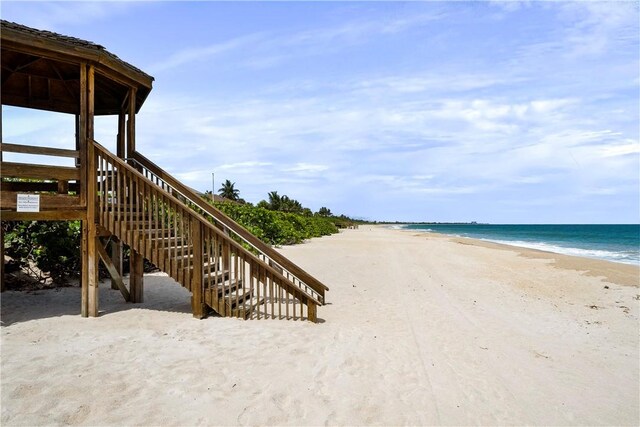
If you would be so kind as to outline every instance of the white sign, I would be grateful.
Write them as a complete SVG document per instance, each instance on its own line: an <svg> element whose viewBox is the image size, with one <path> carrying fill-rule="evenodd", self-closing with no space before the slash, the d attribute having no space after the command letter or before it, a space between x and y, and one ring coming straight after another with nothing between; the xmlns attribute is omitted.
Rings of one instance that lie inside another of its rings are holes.
<svg viewBox="0 0 640 427"><path fill-rule="evenodd" d="M17 194L17 212L40 212L40 195L26 194Z"/></svg>

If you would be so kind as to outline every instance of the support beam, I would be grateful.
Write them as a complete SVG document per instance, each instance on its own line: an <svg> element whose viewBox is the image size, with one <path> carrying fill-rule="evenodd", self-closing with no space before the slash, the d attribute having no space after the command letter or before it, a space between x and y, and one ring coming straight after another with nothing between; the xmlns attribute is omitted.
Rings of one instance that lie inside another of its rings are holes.
<svg viewBox="0 0 640 427"><path fill-rule="evenodd" d="M317 305L310 301L307 303L308 311L308 319L310 322L317 323Z"/></svg>
<svg viewBox="0 0 640 427"><path fill-rule="evenodd" d="M192 305L192 312L194 317L200 319L204 318L206 315L206 307L204 302L203 281L203 262L202 258L203 252L201 224L195 217L192 217L190 221L190 227L192 234L193 256L193 273L191 279L191 285L192 297L191 301Z"/></svg>
<svg viewBox="0 0 640 427"><path fill-rule="evenodd" d="M81 221L81 279L80 277L81 285L81 317L88 317L88 279L89 275L88 266L89 262L88 251L88 222L86 219Z"/></svg>
<svg viewBox="0 0 640 427"><path fill-rule="evenodd" d="M133 86L129 90L128 120L127 127L127 145L126 150L127 158L131 158L135 149L135 131L136 101L136 90Z"/></svg>
<svg viewBox="0 0 640 427"><path fill-rule="evenodd" d="M88 256L88 315L91 317L97 317L99 313L98 302L99 293L98 266L98 256L96 244L97 229L96 222L96 189L97 179L93 140L94 134L94 67L90 64L87 68L86 77L87 81L86 88L87 107L86 112L86 135L85 139L87 158L86 157L87 173L86 178L87 196L88 242L87 240Z"/></svg>
<svg viewBox="0 0 640 427"><path fill-rule="evenodd" d="M112 236L110 244L111 254L111 260L116 270L121 277L123 274L123 250L123 243L116 236ZM112 279L111 284L111 289L118 289L118 285L114 279Z"/></svg>
<svg viewBox="0 0 640 427"><path fill-rule="evenodd" d="M143 303L143 256L132 248L130 248L130 277L129 284L131 299L132 303Z"/></svg>
<svg viewBox="0 0 640 427"><path fill-rule="evenodd" d="M116 155L120 158L124 158L126 150L126 118L125 113L121 111L118 116L118 130L116 148Z"/></svg>
<svg viewBox="0 0 640 427"><path fill-rule="evenodd" d="M115 265L112 263L111 259L102 245L98 237L95 237L97 251L101 259L108 271L112 279L112 281L116 283L116 289L119 289L122 294L124 298L127 302L131 301L130 293L125 286L121 276L117 270Z"/></svg>
<svg viewBox="0 0 640 427"><path fill-rule="evenodd" d="M5 275L4 248L4 233L3 228L0 222L0 292L5 292Z"/></svg>
<svg viewBox="0 0 640 427"><path fill-rule="evenodd" d="M86 166L87 160L86 128L87 112L87 98L86 94L87 84L87 69L85 64L80 64L80 79L79 83L80 89L80 114L76 116L76 138L77 148L80 152L80 156L79 160L81 169L80 180L80 193L81 205L86 206L87 194L87 170ZM88 245L89 239L89 223L93 222L94 217L89 217L82 221L81 260L81 317L89 317L88 299L89 301L89 266L90 262Z"/></svg>

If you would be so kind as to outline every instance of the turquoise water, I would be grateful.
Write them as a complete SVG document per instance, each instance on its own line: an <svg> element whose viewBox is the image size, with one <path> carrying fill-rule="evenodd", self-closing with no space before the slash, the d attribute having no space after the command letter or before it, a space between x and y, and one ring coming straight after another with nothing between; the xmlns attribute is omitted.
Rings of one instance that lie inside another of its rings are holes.
<svg viewBox="0 0 640 427"><path fill-rule="evenodd" d="M407 224L399 227L410 230L434 232L479 239L570 255L595 258L618 262L633 264L640 264L640 224L608 225L604 224L588 225L504 225L482 224Z"/></svg>

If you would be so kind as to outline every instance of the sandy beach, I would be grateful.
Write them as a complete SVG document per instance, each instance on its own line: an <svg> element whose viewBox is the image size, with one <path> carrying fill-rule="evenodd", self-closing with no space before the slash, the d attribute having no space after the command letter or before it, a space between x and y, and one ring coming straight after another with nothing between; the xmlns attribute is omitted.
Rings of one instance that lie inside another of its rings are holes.
<svg viewBox="0 0 640 427"><path fill-rule="evenodd" d="M639 277L635 266L571 257L459 238L365 226L299 245L281 248L281 252L329 286L328 305L318 308L319 323L270 320L247 321L214 317L197 321L190 313L190 294L162 273L145 275L145 303L130 305L104 281L100 293L100 318L80 318L80 289L71 287L31 293L8 291L2 294L1 361L1 425L636 425L640 422Z"/></svg>

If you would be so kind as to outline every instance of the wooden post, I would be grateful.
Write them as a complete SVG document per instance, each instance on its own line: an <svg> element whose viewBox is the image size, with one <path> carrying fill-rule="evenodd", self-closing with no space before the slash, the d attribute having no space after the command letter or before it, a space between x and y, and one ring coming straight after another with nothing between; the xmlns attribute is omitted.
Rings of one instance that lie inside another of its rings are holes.
<svg viewBox="0 0 640 427"><path fill-rule="evenodd" d="M110 244L111 254L111 259L114 266L120 276L124 275L122 269L123 265L123 261L122 252L123 246L122 241L114 235L110 238L112 239ZM111 289L115 290L119 289L117 281L114 279L112 279L111 284Z"/></svg>
<svg viewBox="0 0 640 427"><path fill-rule="evenodd" d="M87 68L87 76L86 95L87 99L86 120L86 135L85 139L87 156L86 162L87 177L86 175L87 189L87 217L88 233L87 237L88 261L88 315L91 317L97 317L99 312L98 305L99 284L98 277L98 255L96 247L97 236L96 215L96 190L97 180L93 138L94 138L94 67L90 65Z"/></svg>
<svg viewBox="0 0 640 427"><path fill-rule="evenodd" d="M5 290L5 277L4 272L5 268L4 255L4 234L2 224L0 221L0 292L4 292Z"/></svg>
<svg viewBox="0 0 640 427"><path fill-rule="evenodd" d="M317 322L317 305L313 302L309 301L307 302L308 312L308 320L315 323Z"/></svg>
<svg viewBox="0 0 640 427"><path fill-rule="evenodd" d="M130 248L130 278L129 282L130 288L129 290L132 303L143 303L143 256L132 248Z"/></svg>
<svg viewBox="0 0 640 427"><path fill-rule="evenodd" d="M192 217L190 221L190 227L192 235L193 265L193 273L191 277L191 281L192 299L191 298L193 316L199 319L205 318L206 312L206 308L204 303L203 286L203 260L202 230L200 222L196 219Z"/></svg>
<svg viewBox="0 0 640 427"><path fill-rule="evenodd" d="M89 284L88 275L88 266L89 262L88 251L88 222L86 218L81 221L81 317L88 317L88 290Z"/></svg>
<svg viewBox="0 0 640 427"><path fill-rule="evenodd" d="M116 155L120 158L124 158L126 150L126 119L125 114L122 110L118 116L118 130L116 148Z"/></svg>
<svg viewBox="0 0 640 427"><path fill-rule="evenodd" d="M120 290L125 300L126 301L130 301L131 297L129 292L126 288L123 282L122 277L118 272L115 265L114 265L106 251L103 247L97 236L96 239L96 245L97 251L104 264L112 278L112 280L116 282L116 289Z"/></svg>
<svg viewBox="0 0 640 427"><path fill-rule="evenodd" d="M59 180L57 184L57 189L59 194L67 194L69 189L69 182L66 180Z"/></svg>
<svg viewBox="0 0 640 427"><path fill-rule="evenodd" d="M132 154L135 150L135 126L136 104L136 89L132 87L129 90L128 120L127 133L127 142L126 153L128 158L132 158Z"/></svg>
<svg viewBox="0 0 640 427"><path fill-rule="evenodd" d="M76 124L76 137L80 152L80 163L81 171L79 183L80 198L81 204L86 205L88 178L87 180L86 165L88 160L87 155L86 128L87 106L87 70L85 64L80 64L80 113L77 117ZM81 317L89 317L88 303L89 296L89 252L88 248L89 234L89 224L94 218L85 218L82 222L81 259Z"/></svg>

